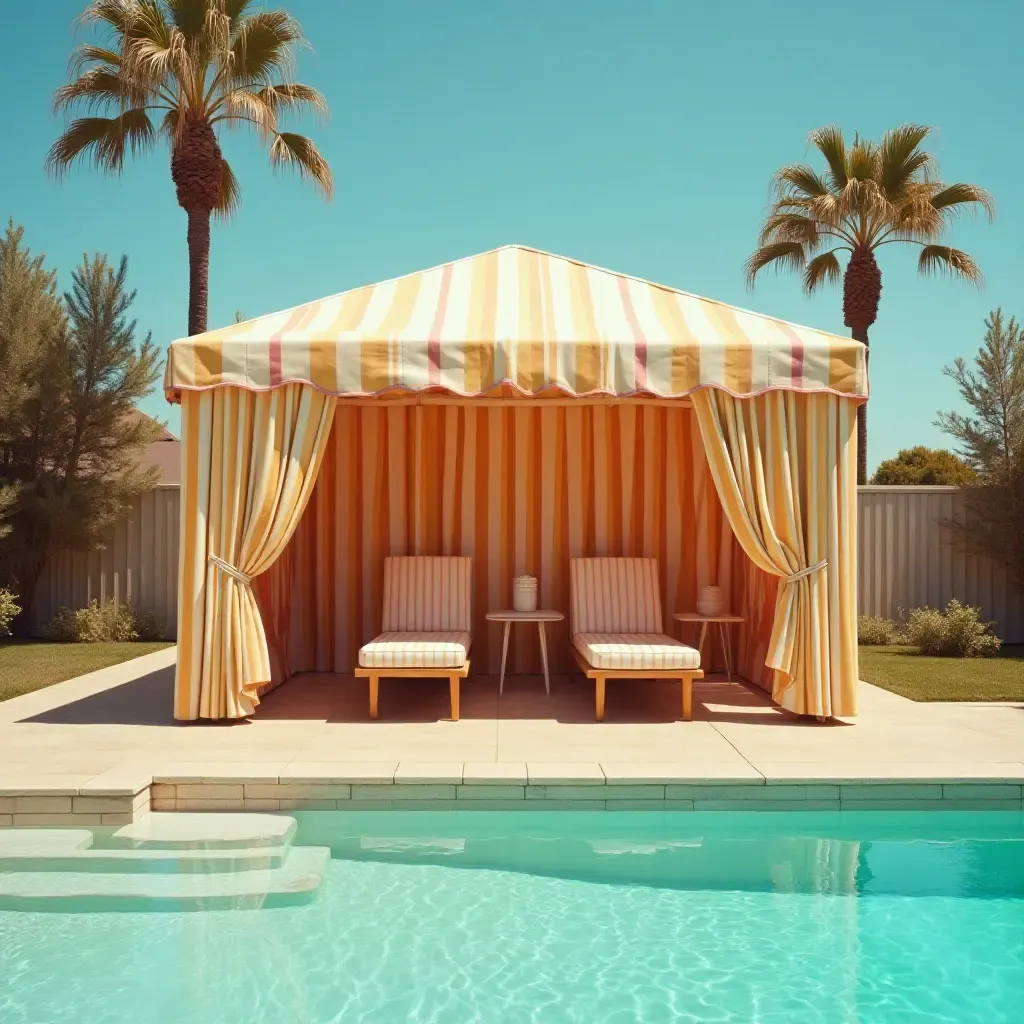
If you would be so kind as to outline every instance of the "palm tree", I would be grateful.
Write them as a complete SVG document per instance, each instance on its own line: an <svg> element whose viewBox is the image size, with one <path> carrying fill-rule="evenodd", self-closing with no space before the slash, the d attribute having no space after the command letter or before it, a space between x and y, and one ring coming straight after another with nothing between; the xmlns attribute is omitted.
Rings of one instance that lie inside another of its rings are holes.
<svg viewBox="0 0 1024 1024"><path fill-rule="evenodd" d="M876 320L883 282L875 252L884 244L905 243L919 246L918 269L923 274L939 272L980 284L983 275L969 254L940 243L946 231L958 214L983 208L991 219L995 212L992 198L983 188L967 183L944 184L937 176L937 160L921 147L932 131L926 126L908 124L887 132L879 144L856 136L849 146L835 124L813 131L809 139L824 158L828 169L822 174L806 163L783 167L773 176L773 201L762 227L757 248L744 265L748 283L751 287L758 272L769 265L801 272L805 291L810 294L823 284L843 282L843 318L853 337L867 345L869 328ZM867 431L866 406L858 408L858 483L867 480ZM850 253L844 270L837 255L840 251Z"/></svg>
<svg viewBox="0 0 1024 1024"><path fill-rule="evenodd" d="M120 173L127 155L150 149L161 137L170 145L172 180L188 219L189 281L188 333L206 331L211 214L226 218L239 205L239 183L219 148L218 133L222 128L249 127L267 143L272 166L294 168L330 198L333 187L331 169L309 137L279 130L279 117L288 113L326 113L326 101L317 90L290 80L295 48L304 42L298 23L283 10L251 9L251 0L92 0L81 19L96 26L109 38L77 46L70 61L70 82L57 90L53 102L58 112L82 108L87 115L71 121L49 151L47 166L54 175L66 171L76 160L88 158L103 171ZM94 110L109 116L90 116Z"/></svg>

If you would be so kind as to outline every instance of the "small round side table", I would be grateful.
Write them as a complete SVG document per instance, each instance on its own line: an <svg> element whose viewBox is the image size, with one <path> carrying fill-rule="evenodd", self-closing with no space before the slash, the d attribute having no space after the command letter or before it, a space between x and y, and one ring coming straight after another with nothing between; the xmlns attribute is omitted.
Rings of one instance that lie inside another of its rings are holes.
<svg viewBox="0 0 1024 1024"><path fill-rule="evenodd" d="M565 617L563 613L555 610L546 610L538 609L527 613L509 609L489 612L485 615L488 621L503 622L504 626L499 694L503 693L503 686L506 664L509 636L512 624L517 622L536 623L538 627L546 693L550 696L550 687L545 630L545 623L562 621Z"/></svg>
<svg viewBox="0 0 1024 1024"><path fill-rule="evenodd" d="M698 642L698 650L703 662L703 655L704 645L709 624L717 624L727 671L727 681L732 683L731 674L730 653L727 628L729 624L746 622L745 616L728 614L710 615L704 615L694 612L683 612L672 615L676 621L701 624L700 634Z"/></svg>

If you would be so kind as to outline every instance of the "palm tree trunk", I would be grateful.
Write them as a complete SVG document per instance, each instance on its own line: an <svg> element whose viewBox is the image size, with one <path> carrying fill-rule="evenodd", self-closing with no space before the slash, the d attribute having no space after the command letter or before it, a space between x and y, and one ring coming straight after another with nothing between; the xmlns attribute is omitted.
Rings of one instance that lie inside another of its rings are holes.
<svg viewBox="0 0 1024 1024"><path fill-rule="evenodd" d="M881 273L871 249L858 247L852 253L844 275L844 290L843 299L844 321L851 330L852 338L868 346L868 329L876 321L882 288ZM858 406L857 415L858 436L857 467L857 484L862 485L867 482L867 411L865 402ZM867 353L865 353L865 372L867 369Z"/></svg>
<svg viewBox="0 0 1024 1024"><path fill-rule="evenodd" d="M188 224L187 236L189 255L189 287L188 332L189 336L203 333L207 330L210 238L210 211L192 208L187 210Z"/></svg>

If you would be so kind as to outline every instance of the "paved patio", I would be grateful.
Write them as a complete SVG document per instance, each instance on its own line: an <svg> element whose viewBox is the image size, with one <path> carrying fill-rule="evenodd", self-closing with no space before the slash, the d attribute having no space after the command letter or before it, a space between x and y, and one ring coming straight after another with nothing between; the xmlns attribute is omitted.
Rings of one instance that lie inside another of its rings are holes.
<svg viewBox="0 0 1024 1024"><path fill-rule="evenodd" d="M584 779L588 772L623 781L663 777L694 782L813 783L888 780L1024 782L1024 704L918 704L862 683L856 722L819 723L793 717L774 707L762 692L714 678L695 685L693 723L678 722L678 687L658 683L610 685L605 723L593 722L593 688L581 678L554 677L549 698L539 677L511 677L499 698L496 677L472 677L463 687L461 721L446 721L448 696L445 684L395 680L382 683L380 721L369 722L365 684L342 676L300 676L266 697L252 722L176 724L171 717L174 648L0 704L0 788L79 786L133 772L156 776L173 771L182 777L209 778L336 777L346 769L429 779L430 765L459 766L486 776L530 766L530 779Z"/></svg>

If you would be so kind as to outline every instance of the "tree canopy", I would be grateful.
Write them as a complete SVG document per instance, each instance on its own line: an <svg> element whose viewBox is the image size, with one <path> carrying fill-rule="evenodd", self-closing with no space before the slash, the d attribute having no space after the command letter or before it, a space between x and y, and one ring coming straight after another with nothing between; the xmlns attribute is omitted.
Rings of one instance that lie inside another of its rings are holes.
<svg viewBox="0 0 1024 1024"><path fill-rule="evenodd" d="M962 458L945 449L933 449L923 446L917 446L900 450L896 457L883 461L878 467L871 480L872 484L889 485L944 485L963 486L977 482L977 474Z"/></svg>
<svg viewBox="0 0 1024 1024"><path fill-rule="evenodd" d="M983 343L970 364L961 357L944 371L957 385L969 413L955 412L939 413L937 424L955 439L966 462L978 473L978 483L967 490L966 515L952 526L968 549L985 555L1006 566L1019 586L1024 587L1024 329L1013 317L1006 321L1000 308L994 310L986 321Z"/></svg>
<svg viewBox="0 0 1024 1024"><path fill-rule="evenodd" d="M127 259L114 268L103 255L86 256L72 275L72 288L58 297L53 272L23 246L23 231L11 224L0 243L0 383L0 516L0 586L11 586L30 610L35 585L48 559L59 548L85 549L102 545L114 523L125 513L136 496L153 486L152 472L137 469L140 449L155 438L160 426L148 419L133 415L136 404L152 390L160 371L158 352L149 337L136 340L137 324L128 315L136 294L127 288Z"/></svg>

